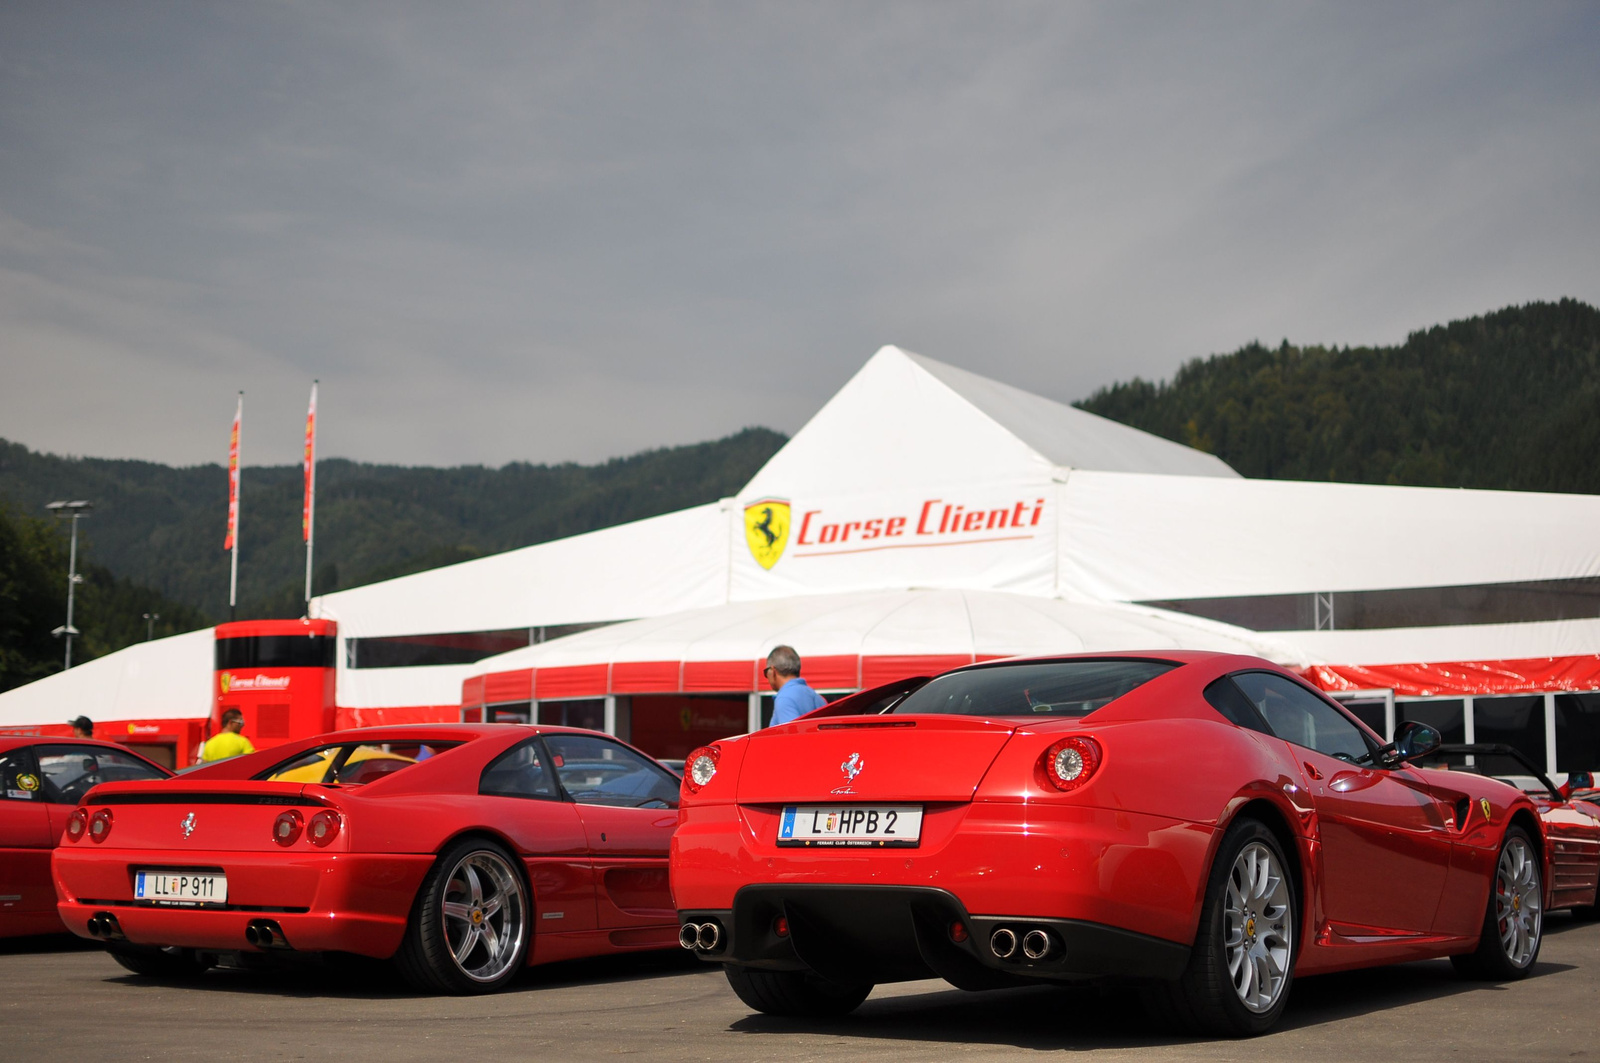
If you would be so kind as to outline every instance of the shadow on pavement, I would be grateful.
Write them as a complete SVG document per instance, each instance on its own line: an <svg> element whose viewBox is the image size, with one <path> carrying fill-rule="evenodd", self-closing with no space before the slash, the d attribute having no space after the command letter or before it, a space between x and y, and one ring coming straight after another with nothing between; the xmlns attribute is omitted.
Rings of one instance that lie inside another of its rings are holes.
<svg viewBox="0 0 1600 1063"><path fill-rule="evenodd" d="M1162 1030L1142 1008L1136 989L1111 987L1038 987L975 993L952 990L870 999L856 1012L841 1019L809 1020L753 1015L732 1023L730 1031L767 1035L784 1032L928 1042L1003 1045L1032 1050L1072 1050L1168 1046L1213 1039ZM1297 980L1285 1014L1271 1036L1470 992L1498 992L1501 986L1459 978L1447 960L1436 960ZM1567 965L1538 963L1530 977L1536 978L1574 969Z"/></svg>
<svg viewBox="0 0 1600 1063"><path fill-rule="evenodd" d="M60 952L95 951L103 949L102 945L98 942L78 937L65 931L59 934L39 935L0 939L0 955L35 954Z"/></svg>
<svg viewBox="0 0 1600 1063"><path fill-rule="evenodd" d="M437 996L413 990L388 962L343 954L246 968L216 967L195 978L182 980L140 977L125 971L108 955L105 959L108 969L105 981L139 987L181 987L189 991L345 999L390 999ZM551 963L523 970L500 995L505 996L551 988L620 983L682 973L700 973L707 966L679 948L668 950ZM101 947L88 941L90 948Z"/></svg>

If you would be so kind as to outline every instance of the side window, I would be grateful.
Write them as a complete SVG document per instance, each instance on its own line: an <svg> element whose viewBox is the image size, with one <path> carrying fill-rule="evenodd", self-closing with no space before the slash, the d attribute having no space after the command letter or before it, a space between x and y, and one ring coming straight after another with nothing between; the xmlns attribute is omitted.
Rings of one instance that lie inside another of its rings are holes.
<svg viewBox="0 0 1600 1063"><path fill-rule="evenodd" d="M32 748L20 747L0 753L0 793L3 800L22 801L41 801L45 799L42 791L43 781Z"/></svg>
<svg viewBox="0 0 1600 1063"><path fill-rule="evenodd" d="M1243 693L1231 678L1225 676L1214 681L1205 688L1203 696L1220 714L1234 724L1269 735L1274 734L1254 705Z"/></svg>
<svg viewBox="0 0 1600 1063"><path fill-rule="evenodd" d="M77 804L92 786L105 782L139 781L166 778L165 773L132 755L108 746L70 745L42 745L35 747L47 801L54 803Z"/></svg>
<svg viewBox="0 0 1600 1063"><path fill-rule="evenodd" d="M553 799L558 797L557 789L538 740L531 739L516 746L497 757L485 768L480 781L480 793L487 795Z"/></svg>
<svg viewBox="0 0 1600 1063"><path fill-rule="evenodd" d="M590 736L561 734L545 736L555 770L565 791L577 802L628 807L676 807L681 785L677 777L653 762L618 743Z"/></svg>
<svg viewBox="0 0 1600 1063"><path fill-rule="evenodd" d="M1233 676L1233 680L1265 720L1275 735L1289 742L1331 756L1352 759L1364 757L1371 751L1359 728L1341 713L1312 692L1285 678L1271 673L1247 672Z"/></svg>

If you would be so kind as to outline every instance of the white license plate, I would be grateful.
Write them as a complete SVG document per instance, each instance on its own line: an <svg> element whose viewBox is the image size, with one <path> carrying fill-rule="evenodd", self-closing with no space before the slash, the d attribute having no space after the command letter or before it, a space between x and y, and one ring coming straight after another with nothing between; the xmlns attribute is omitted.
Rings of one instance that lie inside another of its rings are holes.
<svg viewBox="0 0 1600 1063"><path fill-rule="evenodd" d="M219 872L193 871L137 871L135 889L136 899L166 904L191 905L219 905L227 902L227 880L225 874Z"/></svg>
<svg viewBox="0 0 1600 1063"><path fill-rule="evenodd" d="M777 842L779 846L826 846L915 847L919 842L923 808L916 805L834 805L830 806L786 806L780 821Z"/></svg>

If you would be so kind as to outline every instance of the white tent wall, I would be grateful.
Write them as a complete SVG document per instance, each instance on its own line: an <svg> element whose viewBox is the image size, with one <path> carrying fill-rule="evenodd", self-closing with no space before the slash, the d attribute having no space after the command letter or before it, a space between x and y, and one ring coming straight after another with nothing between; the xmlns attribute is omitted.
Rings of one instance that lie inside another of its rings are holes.
<svg viewBox="0 0 1600 1063"><path fill-rule="evenodd" d="M1571 619L1558 621L1357 630L1275 632L1275 637L1303 648L1310 660L1327 663L1380 665L1408 663L1520 660L1584 656L1600 653L1600 619Z"/></svg>
<svg viewBox="0 0 1600 1063"><path fill-rule="evenodd" d="M1067 479L1061 508L1060 565L1062 589L1100 599L1135 601L1467 585L1600 576L1600 497L1593 496L1280 481L1159 476L1074 470Z"/></svg>
<svg viewBox="0 0 1600 1063"><path fill-rule="evenodd" d="M1056 586L1057 485L1050 478L1010 479L998 472L985 481L934 489L889 489L850 493L793 493L788 496L787 543L771 569L762 567L746 544L745 509L764 505L759 496L745 496L729 514L731 600L739 601L804 594L887 588L946 587L1005 590L1048 597Z"/></svg>
<svg viewBox="0 0 1600 1063"><path fill-rule="evenodd" d="M9 728L65 723L69 719L83 714L99 725L133 720L206 718L211 710L214 643L212 629L207 629L140 643L0 694L0 727Z"/></svg>
<svg viewBox="0 0 1600 1063"><path fill-rule="evenodd" d="M1059 600L980 590L908 590L816 595L737 603L609 626L484 659L471 668L472 675L488 675L524 669L644 662L755 662L780 643L793 643L806 657L914 657L960 655L981 657L1131 649L1206 649L1258 655L1296 666L1306 663L1296 648L1277 639L1212 622L1119 604L1070 603Z"/></svg>

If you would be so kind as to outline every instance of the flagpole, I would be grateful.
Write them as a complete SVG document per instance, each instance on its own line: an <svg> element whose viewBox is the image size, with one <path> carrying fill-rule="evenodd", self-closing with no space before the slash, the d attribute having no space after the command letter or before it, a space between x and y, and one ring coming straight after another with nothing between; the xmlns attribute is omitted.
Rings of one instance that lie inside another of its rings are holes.
<svg viewBox="0 0 1600 1063"><path fill-rule="evenodd" d="M238 399L230 449L229 475L230 481L230 500L227 544L231 549L230 602L230 621L236 620L236 610L238 575L239 541L238 531L241 478L239 467L239 451L242 422L242 409L243 391L240 390Z"/></svg>
<svg viewBox="0 0 1600 1063"><path fill-rule="evenodd" d="M307 420L305 458L304 536L306 544L305 599L309 617L309 605L312 595L315 504L315 485L316 411L318 381L314 378Z"/></svg>

